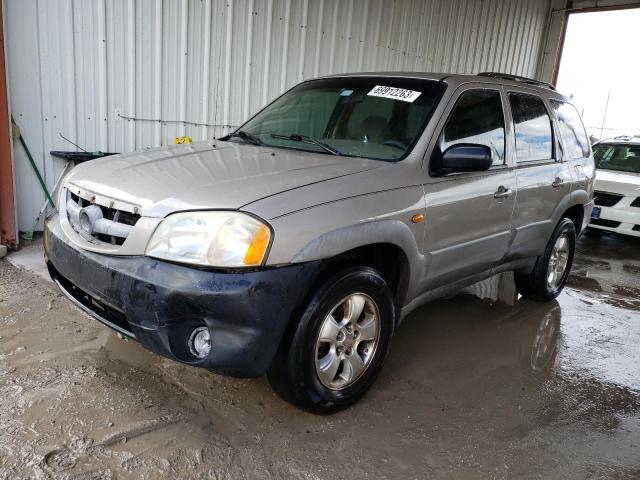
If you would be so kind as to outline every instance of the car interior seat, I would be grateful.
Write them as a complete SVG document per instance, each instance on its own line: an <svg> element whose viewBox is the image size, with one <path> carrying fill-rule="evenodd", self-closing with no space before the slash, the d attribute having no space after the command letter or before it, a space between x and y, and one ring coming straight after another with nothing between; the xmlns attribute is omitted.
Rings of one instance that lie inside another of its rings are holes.
<svg viewBox="0 0 640 480"><path fill-rule="evenodd" d="M364 119L361 123L358 130L358 137L367 137L368 141L381 144L383 142L394 138L392 131L389 124L385 118L380 116L375 116L371 115Z"/></svg>

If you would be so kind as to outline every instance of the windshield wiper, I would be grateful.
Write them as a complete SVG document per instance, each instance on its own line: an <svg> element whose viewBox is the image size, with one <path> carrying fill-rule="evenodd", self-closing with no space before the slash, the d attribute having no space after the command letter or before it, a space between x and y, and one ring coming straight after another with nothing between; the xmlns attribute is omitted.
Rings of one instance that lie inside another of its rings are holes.
<svg viewBox="0 0 640 480"><path fill-rule="evenodd" d="M228 138L237 137L255 145L262 146L264 145L264 142L256 136L252 134L242 130L238 130L228 135Z"/></svg>
<svg viewBox="0 0 640 480"><path fill-rule="evenodd" d="M284 139L298 142L310 144L317 146L321 148L327 152L333 155L343 155L340 151L334 148L329 145L309 136L298 134L285 135L275 134L271 134L272 138L280 139Z"/></svg>

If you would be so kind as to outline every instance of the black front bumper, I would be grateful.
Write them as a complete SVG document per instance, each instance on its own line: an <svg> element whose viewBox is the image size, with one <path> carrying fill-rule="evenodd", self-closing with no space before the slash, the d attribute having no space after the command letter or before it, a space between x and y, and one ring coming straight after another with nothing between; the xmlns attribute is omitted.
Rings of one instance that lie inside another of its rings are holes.
<svg viewBox="0 0 640 480"><path fill-rule="evenodd" d="M103 255L81 250L69 244L55 215L48 220L45 230L45 255L50 274L66 296L78 306L98 320L123 334L135 339L154 352L178 361L233 376L254 377L262 375L270 365L293 313L303 300L319 269L319 262L315 262L249 271L223 272L186 267L143 256L117 256ZM187 343L192 329L206 325L210 330L212 350L206 358L200 359L190 353Z"/></svg>

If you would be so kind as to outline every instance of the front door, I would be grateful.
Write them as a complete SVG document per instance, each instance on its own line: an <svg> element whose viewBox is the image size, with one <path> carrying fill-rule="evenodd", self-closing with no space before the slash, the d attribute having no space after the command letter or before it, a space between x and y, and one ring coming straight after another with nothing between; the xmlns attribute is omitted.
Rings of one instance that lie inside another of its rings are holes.
<svg viewBox="0 0 640 480"><path fill-rule="evenodd" d="M500 87L481 84L463 86L452 101L453 105L441 130L434 149L435 156L453 145L464 143L488 145L492 153L493 166L487 171L433 176L425 183L426 215L425 253L428 259L424 289L431 289L452 283L491 269L505 256L511 236L510 225L516 194L516 186L514 170L508 161L505 139L504 99Z"/></svg>

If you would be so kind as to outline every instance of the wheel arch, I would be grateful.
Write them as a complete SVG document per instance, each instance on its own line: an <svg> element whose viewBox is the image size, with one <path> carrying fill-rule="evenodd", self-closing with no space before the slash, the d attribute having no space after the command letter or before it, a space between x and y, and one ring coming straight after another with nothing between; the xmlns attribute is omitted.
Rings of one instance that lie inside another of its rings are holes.
<svg viewBox="0 0 640 480"><path fill-rule="evenodd" d="M340 253L322 261L319 269L309 289L303 296L289 319L278 349L279 355L283 355L287 351L292 340L300 318L309 303L313 298L319 287L340 272L353 267L370 267L377 271L389 285L392 293L394 306L394 330L400 320L401 307L406 297L409 280L409 259L399 246L389 243L374 243L351 249Z"/></svg>
<svg viewBox="0 0 640 480"><path fill-rule="evenodd" d="M301 262L322 260L324 268L328 270L339 268L340 264L359 263L364 266L370 266L380 271L395 289L394 298L397 306L402 306L412 297L420 281L420 274L425 258L421 252L413 232L406 224L399 220L380 220L341 228L323 234L310 242L294 256L292 262Z"/></svg>
<svg viewBox="0 0 640 480"><path fill-rule="evenodd" d="M563 196L554 209L549 226L549 230L548 235L551 235L559 223L564 218L569 218L574 224L576 231L576 235L579 235L582 229L584 220L585 210L584 204L587 200L585 196L575 194L581 192L573 192L564 196Z"/></svg>
<svg viewBox="0 0 640 480"><path fill-rule="evenodd" d="M407 256L399 246L391 243L373 243L348 250L324 261L322 269L317 281L320 282L325 280L349 265L371 267L379 272L389 285L392 292L396 308L402 307L405 299L409 282L409 261Z"/></svg>
<svg viewBox="0 0 640 480"><path fill-rule="evenodd" d="M290 318L279 348L281 353L287 350L301 314L319 286L341 270L355 266L368 266L377 270L389 284L392 292L395 310L395 324L399 323L401 307L410 300L419 279L420 266L424 258L420 253L413 234L408 226L399 221L387 220L356 225L326 233L311 242L297 253L294 258L294 262L320 261L320 267L307 294L303 296Z"/></svg>
<svg viewBox="0 0 640 480"><path fill-rule="evenodd" d="M575 204L567 209L561 216L560 219L565 218L569 218L573 222L576 231L576 235L579 235L581 232L584 219L584 206L581 204Z"/></svg>

